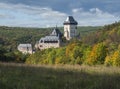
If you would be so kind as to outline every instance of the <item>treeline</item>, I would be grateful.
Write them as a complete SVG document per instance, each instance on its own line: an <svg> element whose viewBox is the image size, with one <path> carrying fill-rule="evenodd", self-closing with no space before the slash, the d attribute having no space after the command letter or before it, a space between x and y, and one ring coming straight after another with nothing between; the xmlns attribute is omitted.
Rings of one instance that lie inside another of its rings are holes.
<svg viewBox="0 0 120 89"><path fill-rule="evenodd" d="M105 43L99 43L95 45L92 47L88 45L86 45L79 41L75 41L71 43L68 46L55 49L56 48L52 48L41 51L36 52L35 54L29 56L31 57L27 58L26 63L33 64L80 64L78 65L85 64L93 65L96 64L104 64L105 60L105 56L106 57L108 52Z"/></svg>
<svg viewBox="0 0 120 89"><path fill-rule="evenodd" d="M37 41L42 37L46 35L48 35L52 32L53 28L28 28L18 27L14 27L0 26L0 61L9 62L9 61L16 62L22 62L20 61L24 62L23 60L27 59L26 58L26 56L21 53L17 51L17 46L21 43L31 43L33 46L34 48L34 45L36 42ZM80 32L85 33L89 33L89 31L96 31L98 27L78 27L79 31ZM62 31L60 32L63 32L63 28L62 27L58 28Z"/></svg>
<svg viewBox="0 0 120 89"><path fill-rule="evenodd" d="M0 44L2 44L2 46L3 46L14 51L17 48L18 44L23 43L31 43L34 47L34 45L36 42L37 41L42 37L46 35L48 35L52 32L53 28L28 28L18 27L14 27L0 26ZM97 29L101 27L78 27L78 33L79 31L82 35L85 34L86 34L92 31L92 32L97 30ZM59 28L61 31L62 33L63 31L63 27L59 27Z"/></svg>
<svg viewBox="0 0 120 89"><path fill-rule="evenodd" d="M95 65L101 65L101 64L109 66L120 66L120 22L119 22L106 26L98 31L88 35L87 36L82 38L81 41L75 40L71 41L66 47L63 47L55 49L54 48L48 49L42 51L38 51L34 54L29 56L26 61L26 63L33 64L77 64L82 65L80 64Z"/></svg>
<svg viewBox="0 0 120 89"><path fill-rule="evenodd" d="M36 42L37 41L43 36L49 34L49 33L51 30L52 29L38 28L29 28L15 27L11 27L1 26L0 29L0 45L4 46L6 48L13 50L13 51L16 50L16 49L18 45L18 44L23 43L31 43L33 46Z"/></svg>
<svg viewBox="0 0 120 89"><path fill-rule="evenodd" d="M51 31L51 29L39 28L26 28L18 27L14 27L0 26L0 61L5 62L25 62L26 58L30 55L25 55L20 52L17 51L17 46L21 43L31 43L33 45L35 44L37 40L38 40L43 36L47 34Z"/></svg>
<svg viewBox="0 0 120 89"><path fill-rule="evenodd" d="M75 39L74 39L71 41L66 43L70 43L64 47L56 48L52 48L41 51L37 51L37 52L31 55L24 55L16 50L19 43L29 43L31 42L33 44L38 40L41 38L39 37L49 34L52 29L44 30L46 29L20 28L14 28L4 27L0 27L0 61L4 61L11 62L9 61L19 62L23 62L31 64L77 64L81 65L84 64L91 65L102 64L110 66L120 66L120 26L120 22L117 22L110 25L105 26L102 28L98 28L98 30L92 31L94 32L89 31L89 29L87 33L84 33L87 35L82 36L80 41ZM88 34L90 33L91 32L91 34Z"/></svg>
<svg viewBox="0 0 120 89"><path fill-rule="evenodd" d="M103 64L109 66L120 66L120 44L118 47L115 51L111 52L110 51L106 43L104 42L99 43L95 44L92 46L83 44L83 43L78 41L76 42L70 43L68 46L55 49L56 48L52 48L41 51L37 51L37 52L31 55L27 58L26 63L31 64L79 64L79 65L83 64L92 65L97 65L95 64L99 65Z"/></svg>
<svg viewBox="0 0 120 89"><path fill-rule="evenodd" d="M26 58L30 55L28 54L23 54L20 52L16 50L17 51L13 51L6 49L8 48L4 48L4 47L0 45L0 62L11 62L22 63L26 61Z"/></svg>

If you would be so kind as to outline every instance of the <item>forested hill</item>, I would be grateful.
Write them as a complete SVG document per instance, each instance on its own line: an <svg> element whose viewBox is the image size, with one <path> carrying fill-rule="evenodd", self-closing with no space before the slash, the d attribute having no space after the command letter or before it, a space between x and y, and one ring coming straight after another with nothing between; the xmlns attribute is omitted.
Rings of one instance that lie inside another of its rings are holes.
<svg viewBox="0 0 120 89"><path fill-rule="evenodd" d="M43 36L47 35L54 29L50 28L46 29L47 28L26 28L0 27L0 60L4 61L5 59L8 61L14 60L15 61L21 61L30 64L80 64L78 65L85 64L91 65L102 64L116 66L120 66L120 22L118 22L102 27L79 27L78 30L82 36L80 41L75 39L70 42L69 44L64 47L62 47L55 49L54 48L48 49L42 51L38 51L35 53L26 57L26 55L23 55L15 51L14 51L19 43L28 43L28 42L33 44ZM61 31L63 31L63 28L60 28Z"/></svg>
<svg viewBox="0 0 120 89"><path fill-rule="evenodd" d="M10 49L15 50L18 44L21 43L32 43L34 45L36 41L37 41L43 36L51 34L49 33L54 29L52 28L28 28L18 27L14 27L0 26L0 44L4 45L6 49L7 48ZM82 36L90 32L92 32L96 31L100 28L102 27L92 27L88 26L90 27L78 27L78 32L80 32ZM59 28L61 31L62 33L63 31L63 27L59 27Z"/></svg>
<svg viewBox="0 0 120 89"><path fill-rule="evenodd" d="M114 45L118 46L120 43L120 22L118 22L108 25L106 25L102 28L98 30L97 31L90 34L87 34L84 38L83 36L82 41L86 44L93 45L97 43L104 42L108 44L109 45Z"/></svg>
<svg viewBox="0 0 120 89"><path fill-rule="evenodd" d="M118 23L112 23L114 24L104 26L103 28L98 30L99 31L93 32L92 33L85 35L87 36L82 37L80 41L76 40L71 41L66 47L63 47L56 49L53 48L42 51L39 51L27 58L26 63L31 64L77 64L82 65L80 64L95 65L103 65L116 66L120 66L120 22L116 22Z"/></svg>
<svg viewBox="0 0 120 89"><path fill-rule="evenodd" d="M39 28L29 28L15 27L11 27L1 26L0 29L0 40L1 38L0 44L4 44L3 45L7 47L5 48L12 48L13 50L16 49L17 45L20 43L30 43L34 44L38 39L45 35L49 34L49 33L51 29Z"/></svg>

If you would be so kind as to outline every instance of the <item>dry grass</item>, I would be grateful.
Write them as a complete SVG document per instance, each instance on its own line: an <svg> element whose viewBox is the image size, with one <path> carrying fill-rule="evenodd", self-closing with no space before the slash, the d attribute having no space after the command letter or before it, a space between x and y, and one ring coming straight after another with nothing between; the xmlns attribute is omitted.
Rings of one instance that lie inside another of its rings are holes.
<svg viewBox="0 0 120 89"><path fill-rule="evenodd" d="M75 65L36 65L17 64L13 63L0 63L0 89L120 89L120 68L116 67L95 66L91 66L81 65L83 66Z"/></svg>

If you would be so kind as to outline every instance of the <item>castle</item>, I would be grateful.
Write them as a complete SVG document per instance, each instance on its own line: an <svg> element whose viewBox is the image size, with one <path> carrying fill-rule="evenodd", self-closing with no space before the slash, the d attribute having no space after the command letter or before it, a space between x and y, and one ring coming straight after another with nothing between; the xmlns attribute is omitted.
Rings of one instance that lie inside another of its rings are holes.
<svg viewBox="0 0 120 89"><path fill-rule="evenodd" d="M43 37L35 44L35 48L38 49L43 50L44 49L50 48L54 47L52 48L57 48L61 46L62 42L61 39L63 35L62 34L57 27L55 28L54 28L51 34L47 36ZM63 24L64 26L64 38L65 36L66 40L70 40L76 37L77 37L77 24L78 26L77 20L76 22L72 16L68 16L66 20L65 20ZM26 50L30 50L28 48L30 47L27 47L27 44L25 48L25 43L24 45L24 50L26 48ZM21 49L22 49L21 45L22 47L22 44L20 44L21 46L20 45ZM18 50L22 52L22 50L19 50L18 48ZM28 52L29 54L29 51L25 51Z"/></svg>
<svg viewBox="0 0 120 89"><path fill-rule="evenodd" d="M35 48L39 48L41 50L49 48L53 48L51 47L56 48L57 48L61 46L62 41L61 40L62 34L57 27L55 28L54 28L52 33L48 36L42 37L39 41L35 46ZM64 26L64 38L65 36L66 40L70 40L76 37L77 35L77 23L78 25L77 20L76 22L72 16L68 16L66 20L65 20L63 24Z"/></svg>
<svg viewBox="0 0 120 89"><path fill-rule="evenodd" d="M62 34L59 30L59 29L56 28L58 27L54 28L54 29L50 35L48 36L43 37L38 41L39 42L35 44L35 48L38 49L42 50L47 48L51 48L54 47L55 48L60 47Z"/></svg>

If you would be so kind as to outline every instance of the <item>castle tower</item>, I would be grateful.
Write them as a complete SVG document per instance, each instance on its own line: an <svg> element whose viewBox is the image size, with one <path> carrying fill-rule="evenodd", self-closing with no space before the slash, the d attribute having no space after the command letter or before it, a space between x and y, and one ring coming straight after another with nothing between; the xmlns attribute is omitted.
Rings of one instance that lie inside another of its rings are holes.
<svg viewBox="0 0 120 89"><path fill-rule="evenodd" d="M77 23L78 25L77 20L76 22L72 16L68 16L66 20L65 20L63 24L64 24L64 37L68 40L69 40L76 37L77 35Z"/></svg>

